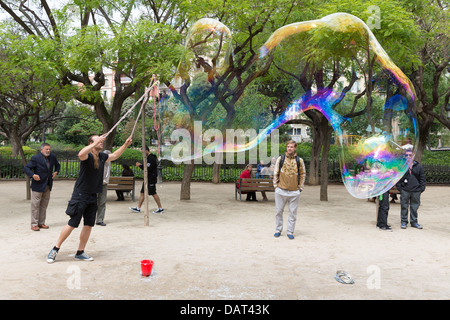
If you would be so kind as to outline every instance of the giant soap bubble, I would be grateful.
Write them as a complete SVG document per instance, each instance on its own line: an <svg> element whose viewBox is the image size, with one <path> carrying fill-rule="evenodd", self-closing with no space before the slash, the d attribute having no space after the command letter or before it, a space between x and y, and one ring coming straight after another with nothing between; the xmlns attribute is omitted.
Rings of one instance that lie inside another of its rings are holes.
<svg viewBox="0 0 450 320"><path fill-rule="evenodd" d="M393 187L411 165L416 151L418 136L414 89L410 81L388 56L366 24L355 16L344 13L335 13L321 19L290 24L276 30L259 49L251 63L242 65L247 69L238 76L231 77L232 73L240 71L230 67L239 57L232 56L232 40L230 30L220 22L210 19L202 19L194 25L189 33L184 57L177 71L181 82L177 91L172 87L178 110L173 118L174 128L186 128L194 140L199 138L193 135L193 123L197 120L216 128L223 133L225 129L233 125L233 120L246 113L246 106L238 103L246 98L258 99L254 92L240 92L241 84L249 79L244 74L261 70L261 75L266 74L265 69L270 65L271 75L290 80L285 83L290 103L285 112L275 120L260 127L259 134L243 144L226 142L211 144L206 148L194 150L182 160L195 159L211 153L234 152L253 149L269 134L287 121L300 118L309 112L320 112L329 122L334 131L334 139L340 147L339 157L343 182L351 195L358 198L366 198L379 195ZM267 110L271 101L260 99L260 111ZM412 157L406 157L406 145L413 149ZM237 102L232 99L237 96L241 99Z"/></svg>

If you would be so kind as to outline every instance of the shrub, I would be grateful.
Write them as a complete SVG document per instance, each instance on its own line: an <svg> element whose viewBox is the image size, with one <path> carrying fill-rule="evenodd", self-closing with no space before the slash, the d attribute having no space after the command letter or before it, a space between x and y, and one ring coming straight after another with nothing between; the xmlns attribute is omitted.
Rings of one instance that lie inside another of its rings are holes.
<svg viewBox="0 0 450 320"><path fill-rule="evenodd" d="M12 147L10 146L6 146L4 147L0 147L0 154L3 156L11 156L12 154ZM23 149L25 156L33 155L36 154L38 149L37 150L29 147L28 146L24 146Z"/></svg>

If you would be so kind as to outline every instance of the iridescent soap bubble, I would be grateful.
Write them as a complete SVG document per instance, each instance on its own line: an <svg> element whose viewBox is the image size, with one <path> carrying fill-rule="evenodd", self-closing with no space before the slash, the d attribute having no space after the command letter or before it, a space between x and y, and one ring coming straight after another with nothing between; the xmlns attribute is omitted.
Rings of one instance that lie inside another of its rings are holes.
<svg viewBox="0 0 450 320"><path fill-rule="evenodd" d="M168 102L172 104L172 115L167 115L169 124L166 128L167 134L171 136L171 140L179 138L175 135L182 136L184 142L190 140L188 144L178 144L174 149L166 150L163 156L176 162L184 162L201 158L213 152L218 152L217 148L209 148L207 143L202 138L202 130L209 128L224 127L219 123L208 123L212 113L217 113L219 109L226 110L217 98L217 91L224 80L223 76L229 66L232 53L232 39L230 30L222 23L213 19L205 18L199 20L192 26L187 34L183 56L178 66L176 76L170 88L175 99ZM226 117L226 111L223 115L214 117L221 119ZM199 123L202 128L199 133L196 129ZM193 147L194 142L199 142L198 147ZM179 129L175 134L171 131L175 129ZM218 149L222 148L220 143ZM179 130L187 129L183 132Z"/></svg>
<svg viewBox="0 0 450 320"><path fill-rule="evenodd" d="M311 109L323 114L334 130L334 139L340 147L339 157L343 182L351 195L358 198L367 198L381 194L392 188L403 175L412 162L417 148L418 136L414 88L402 71L394 64L365 23L355 16L344 13L336 13L317 20L294 23L277 29L259 50L259 56L249 68L263 68L270 61L280 77L290 76L291 102L286 111L269 125L259 129L259 134L248 142L240 144L223 142L212 147L193 150L185 159L197 159L213 152L238 152L255 148L265 137L287 121L300 117ZM212 112L222 112L224 127L219 128L223 132L230 117L226 104L217 103L217 96L230 70L228 66L232 63L230 30L220 22L210 19L202 19L191 28L186 44L185 54L178 69L178 75L182 81L178 92L185 93L184 98L173 89L174 96L181 102L179 110L184 109L191 121L198 120L207 123ZM406 158L405 145L410 145L413 150L412 157ZM190 124L191 139L197 140ZM268 109L269 105L261 105L261 109ZM211 108L214 104L218 104L220 108Z"/></svg>
<svg viewBox="0 0 450 320"><path fill-rule="evenodd" d="M298 76L299 95L286 112L297 115L309 109L319 110L328 120L334 131L334 137L340 146L340 160L342 179L348 191L356 198L367 198L381 194L391 189L402 176L412 162L416 149L418 139L417 120L415 112L415 95L413 85L400 69L394 64L365 23L355 16L344 13L336 13L318 20L296 23L277 29L260 50L261 60L273 53L275 63L283 70ZM405 145L412 145L414 155L408 159L405 154ZM277 120L281 123L286 122L286 113ZM322 71L308 78L308 74L314 73L314 69Z"/></svg>
<svg viewBox="0 0 450 320"><path fill-rule="evenodd" d="M192 79L206 72L208 76L207 79L210 82L214 82L216 78L224 72L230 62L231 53L232 47L231 43L232 39L230 30L222 23L214 19L205 18L197 21L190 29L187 35L185 46L184 55L179 64L178 69L177 76L181 77L183 84L191 83Z"/></svg>

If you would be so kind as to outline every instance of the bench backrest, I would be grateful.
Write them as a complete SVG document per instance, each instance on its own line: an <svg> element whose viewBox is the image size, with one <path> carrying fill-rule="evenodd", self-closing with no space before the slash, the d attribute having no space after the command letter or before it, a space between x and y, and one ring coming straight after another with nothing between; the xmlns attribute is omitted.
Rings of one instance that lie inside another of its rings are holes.
<svg viewBox="0 0 450 320"><path fill-rule="evenodd" d="M248 178L244 178L239 180L239 189L242 191L252 190L263 191L269 191L274 190L273 184L273 180L271 179L258 179Z"/></svg>
<svg viewBox="0 0 450 320"><path fill-rule="evenodd" d="M134 184L134 179L136 179L132 176L130 176L116 177L115 176L109 178L109 185L114 184L126 185L130 185L133 186Z"/></svg>

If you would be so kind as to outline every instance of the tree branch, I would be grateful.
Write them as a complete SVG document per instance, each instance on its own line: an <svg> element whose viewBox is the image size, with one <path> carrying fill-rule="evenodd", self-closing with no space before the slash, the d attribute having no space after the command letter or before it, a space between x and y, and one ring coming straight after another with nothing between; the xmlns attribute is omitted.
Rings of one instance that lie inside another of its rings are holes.
<svg viewBox="0 0 450 320"><path fill-rule="evenodd" d="M0 0L0 6L24 29L27 33L31 35L35 35L35 34L20 17L16 15L14 11L6 4L2 1Z"/></svg>
<svg viewBox="0 0 450 320"><path fill-rule="evenodd" d="M41 3L48 17L53 31L56 38L59 40L61 39L56 22L54 19L53 15L48 5L46 0L41 0Z"/></svg>

